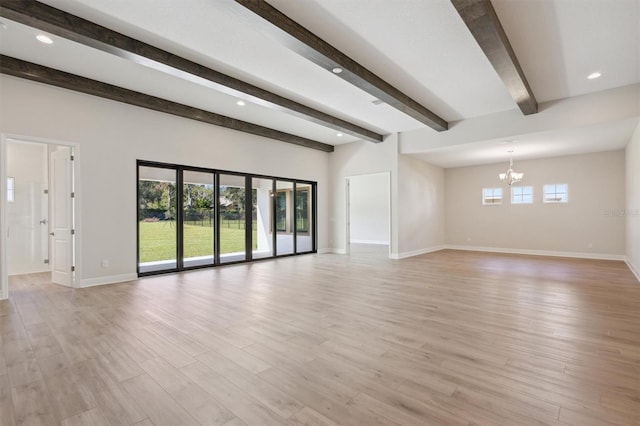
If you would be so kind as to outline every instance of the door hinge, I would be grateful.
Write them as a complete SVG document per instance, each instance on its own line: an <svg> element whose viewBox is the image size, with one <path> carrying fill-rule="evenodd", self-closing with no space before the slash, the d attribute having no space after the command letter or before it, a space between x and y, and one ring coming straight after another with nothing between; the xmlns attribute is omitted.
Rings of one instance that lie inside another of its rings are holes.
<svg viewBox="0 0 640 426"><path fill-rule="evenodd" d="M49 264L49 259L44 259L44 264Z"/></svg>
<svg viewBox="0 0 640 426"><path fill-rule="evenodd" d="M49 193L48 189L44 189L43 192L44 194L48 194Z"/></svg>
<svg viewBox="0 0 640 426"><path fill-rule="evenodd" d="M75 198L75 192L71 192L71 198Z"/></svg>
<svg viewBox="0 0 640 426"><path fill-rule="evenodd" d="M70 158L71 161L74 161L75 158L74 155L71 155Z"/></svg>
<svg viewBox="0 0 640 426"><path fill-rule="evenodd" d="M72 272L75 272L75 266L72 266L71 269Z"/></svg>
<svg viewBox="0 0 640 426"><path fill-rule="evenodd" d="M71 231L71 235L75 235L75 229L72 229Z"/></svg>

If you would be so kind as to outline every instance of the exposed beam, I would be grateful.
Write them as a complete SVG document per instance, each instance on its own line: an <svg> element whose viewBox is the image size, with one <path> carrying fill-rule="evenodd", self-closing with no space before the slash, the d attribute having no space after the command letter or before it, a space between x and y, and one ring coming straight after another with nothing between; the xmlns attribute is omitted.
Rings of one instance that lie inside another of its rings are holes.
<svg viewBox="0 0 640 426"><path fill-rule="evenodd" d="M182 104L79 76L0 54L0 73L31 80L79 92L144 108L194 120L293 144L326 152L334 151L334 146L251 123L246 122Z"/></svg>
<svg viewBox="0 0 640 426"><path fill-rule="evenodd" d="M362 139L378 143L383 141L384 136L355 124L322 112L201 65L76 16L33 0L20 1L12 0L1 0L0 5L0 16L56 35L163 72L272 109L284 112Z"/></svg>
<svg viewBox="0 0 640 426"><path fill-rule="evenodd" d="M490 0L450 0L454 6L507 88L512 97L525 115L533 114L538 112L538 104L509 41L493 7Z"/></svg>
<svg viewBox="0 0 640 426"><path fill-rule="evenodd" d="M336 75L393 107L436 130L441 131L448 129L448 123L424 106L405 94L305 28L279 11L264 0L234 0L247 10L253 12L245 15L252 17L254 22L281 43L305 58L330 71L335 68L342 68L342 72Z"/></svg>

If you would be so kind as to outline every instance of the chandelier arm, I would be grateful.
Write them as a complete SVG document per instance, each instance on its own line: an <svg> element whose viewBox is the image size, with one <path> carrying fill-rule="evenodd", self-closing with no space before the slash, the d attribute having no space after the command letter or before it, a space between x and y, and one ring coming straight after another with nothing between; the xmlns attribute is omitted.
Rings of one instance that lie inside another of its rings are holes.
<svg viewBox="0 0 640 426"><path fill-rule="evenodd" d="M520 182L525 174L518 172L513 171L513 159L512 155L513 151L510 149L509 154L510 159L509 168L506 173L500 173L499 176L500 181L507 183L510 187L514 183Z"/></svg>

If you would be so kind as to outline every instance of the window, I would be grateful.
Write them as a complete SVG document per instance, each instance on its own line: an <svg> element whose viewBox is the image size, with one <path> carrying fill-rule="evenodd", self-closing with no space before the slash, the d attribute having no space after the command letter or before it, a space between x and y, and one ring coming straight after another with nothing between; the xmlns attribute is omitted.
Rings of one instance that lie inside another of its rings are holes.
<svg viewBox="0 0 640 426"><path fill-rule="evenodd" d="M14 202L15 196L15 182L13 177L9 177L7 180L7 201L10 202Z"/></svg>
<svg viewBox="0 0 640 426"><path fill-rule="evenodd" d="M511 189L511 204L533 204L533 186L512 186Z"/></svg>
<svg viewBox="0 0 640 426"><path fill-rule="evenodd" d="M287 226L287 205L288 191L276 191L276 232L288 232L289 230Z"/></svg>
<svg viewBox="0 0 640 426"><path fill-rule="evenodd" d="M299 188L296 189L295 208L295 220L296 232L309 233L310 227L310 209L309 207L311 203L310 198L311 197L310 186L302 184L298 184ZM276 194L276 228L277 232L292 232L292 228L290 224L290 219L291 215L289 210L291 204L292 190L288 189L279 189Z"/></svg>
<svg viewBox="0 0 640 426"><path fill-rule="evenodd" d="M567 192L568 194L568 184L544 184L544 203L567 203L568 201Z"/></svg>
<svg viewBox="0 0 640 426"><path fill-rule="evenodd" d="M296 215L296 228L297 232L302 233L309 233L309 220L310 216L309 207L309 201L310 193L309 189L297 189L296 202L295 201Z"/></svg>
<svg viewBox="0 0 640 426"><path fill-rule="evenodd" d="M502 204L502 188L484 188L482 193L483 195L483 205L498 205Z"/></svg>

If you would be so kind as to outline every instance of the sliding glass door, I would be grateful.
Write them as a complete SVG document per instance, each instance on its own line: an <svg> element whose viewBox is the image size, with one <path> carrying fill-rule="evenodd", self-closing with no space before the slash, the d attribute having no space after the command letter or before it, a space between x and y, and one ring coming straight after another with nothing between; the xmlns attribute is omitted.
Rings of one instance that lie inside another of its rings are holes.
<svg viewBox="0 0 640 426"><path fill-rule="evenodd" d="M210 266L214 264L214 240L215 230L214 225L215 221L214 182L215 175L213 173L185 170L183 174L182 194L183 244L183 264L184 268L199 266Z"/></svg>
<svg viewBox="0 0 640 426"><path fill-rule="evenodd" d="M276 186L275 200L276 206L276 230L277 234L276 245L276 251L277 255L285 255L294 253L294 224L293 203L294 199L293 192L293 183L288 181L277 181Z"/></svg>
<svg viewBox="0 0 640 426"><path fill-rule="evenodd" d="M224 263L242 261L246 260L247 235L246 230L248 215L251 216L251 211L247 212L246 206L247 202L247 194L245 176L225 174L219 174L219 214L220 254L220 263Z"/></svg>
<svg viewBox="0 0 640 426"><path fill-rule="evenodd" d="M168 270L173 270L177 268L177 224L176 220L177 208L177 172L173 169L158 167L141 166L138 170L138 260L140 273L154 272Z"/></svg>
<svg viewBox="0 0 640 426"><path fill-rule="evenodd" d="M137 191L138 195L138 274L143 275L219 265L303 253L315 252L315 183L169 164L138 161Z"/></svg>
<svg viewBox="0 0 640 426"><path fill-rule="evenodd" d="M271 257L274 255L274 238L273 225L274 179L252 178L252 225L253 231L252 240L253 244L252 251L252 258L257 259Z"/></svg>
<svg viewBox="0 0 640 426"><path fill-rule="evenodd" d="M295 219L296 241L296 253L307 253L314 251L313 239L313 190L312 185L307 183L296 183L295 200Z"/></svg>

